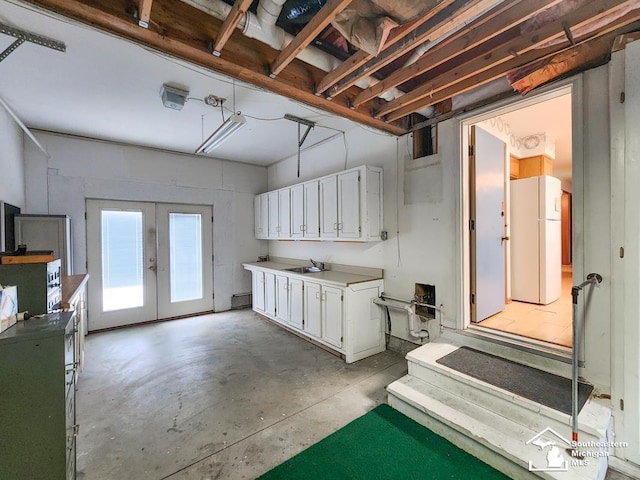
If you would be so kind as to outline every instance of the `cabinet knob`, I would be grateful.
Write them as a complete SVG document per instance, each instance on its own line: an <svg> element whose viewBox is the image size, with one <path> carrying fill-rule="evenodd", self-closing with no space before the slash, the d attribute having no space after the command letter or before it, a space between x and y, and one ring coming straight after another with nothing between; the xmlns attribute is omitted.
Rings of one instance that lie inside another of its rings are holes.
<svg viewBox="0 0 640 480"><path fill-rule="evenodd" d="M333 230L337 230L337 223L334 223L333 226Z"/></svg>

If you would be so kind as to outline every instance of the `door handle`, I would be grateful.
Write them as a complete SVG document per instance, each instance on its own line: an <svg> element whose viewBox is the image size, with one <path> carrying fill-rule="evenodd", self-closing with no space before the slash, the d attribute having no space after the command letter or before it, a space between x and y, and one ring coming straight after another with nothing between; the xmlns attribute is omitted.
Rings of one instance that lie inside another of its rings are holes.
<svg viewBox="0 0 640 480"><path fill-rule="evenodd" d="M501 238L501 242L502 244L505 240L506 241L510 240L510 237L508 236L504 236L502 237Z"/></svg>
<svg viewBox="0 0 640 480"><path fill-rule="evenodd" d="M157 269L156 265L150 265L150 266L146 268L149 270L155 272L157 271Z"/></svg>

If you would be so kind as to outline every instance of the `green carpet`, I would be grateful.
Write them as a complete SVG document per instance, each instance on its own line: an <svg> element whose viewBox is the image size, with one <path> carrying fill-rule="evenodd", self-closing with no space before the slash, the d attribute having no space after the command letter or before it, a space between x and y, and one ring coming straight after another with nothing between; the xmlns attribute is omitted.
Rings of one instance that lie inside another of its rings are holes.
<svg viewBox="0 0 640 480"><path fill-rule="evenodd" d="M509 479L506 476L409 418L385 404L383 404L263 475L260 480L283 479L364 479L369 480L388 479L471 479L478 480Z"/></svg>

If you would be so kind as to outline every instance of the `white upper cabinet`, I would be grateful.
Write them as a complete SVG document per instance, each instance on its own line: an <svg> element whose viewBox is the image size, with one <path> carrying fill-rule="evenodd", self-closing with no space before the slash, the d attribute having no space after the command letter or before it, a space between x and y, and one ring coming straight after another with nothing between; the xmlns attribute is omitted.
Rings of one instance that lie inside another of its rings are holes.
<svg viewBox="0 0 640 480"><path fill-rule="evenodd" d="M350 171L352 172L337 174L337 191L338 223L337 227L338 231L338 237L343 238L351 238L356 239L360 238L361 227L360 210L360 171Z"/></svg>
<svg viewBox="0 0 640 480"><path fill-rule="evenodd" d="M290 189L286 188L278 191L278 223L279 221L278 237L283 238L290 238L291 234L290 207L291 207L290 198Z"/></svg>
<svg viewBox="0 0 640 480"><path fill-rule="evenodd" d="M255 234L256 238L268 238L268 194L262 194L256 196L254 200L255 218Z"/></svg>
<svg viewBox="0 0 640 480"><path fill-rule="evenodd" d="M303 184L304 196L304 238L319 238L320 234L319 197L319 181L312 181Z"/></svg>
<svg viewBox="0 0 640 480"><path fill-rule="evenodd" d="M380 241L383 227L383 196L382 169L377 167L362 166L286 188L260 195L261 201L256 200L255 207L266 214L256 214L256 237L272 239L311 239L353 241Z"/></svg>
<svg viewBox="0 0 640 480"><path fill-rule="evenodd" d="M291 238L303 238L304 234L305 214L304 189L304 185L301 184L293 186L290 190L291 194Z"/></svg>
<svg viewBox="0 0 640 480"><path fill-rule="evenodd" d="M319 183L320 189L320 238L338 238L338 220L337 215L338 209L337 200L338 202L337 191L337 176L332 176L321 179Z"/></svg>

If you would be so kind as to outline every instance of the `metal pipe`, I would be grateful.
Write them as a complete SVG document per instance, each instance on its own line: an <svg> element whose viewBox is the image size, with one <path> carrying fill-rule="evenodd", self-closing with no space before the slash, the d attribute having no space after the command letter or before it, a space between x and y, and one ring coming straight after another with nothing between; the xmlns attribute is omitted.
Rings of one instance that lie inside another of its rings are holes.
<svg viewBox="0 0 640 480"><path fill-rule="evenodd" d="M49 160L51 156L44 148L39 142L29 129L19 118L13 111L5 101L0 96L0 103L14 120L27 135L34 143L45 156Z"/></svg>
<svg viewBox="0 0 640 480"><path fill-rule="evenodd" d="M579 405L578 388L579 366L579 343L582 336L582 330L581 328L584 324L584 320L580 325L578 322L578 297L581 290L587 285L591 285L591 288L602 282L602 275L595 273L589 273L587 277L586 281L577 286L573 286L571 290L572 300L572 388L572 442L578 442L578 423ZM585 319L587 315L582 315Z"/></svg>

